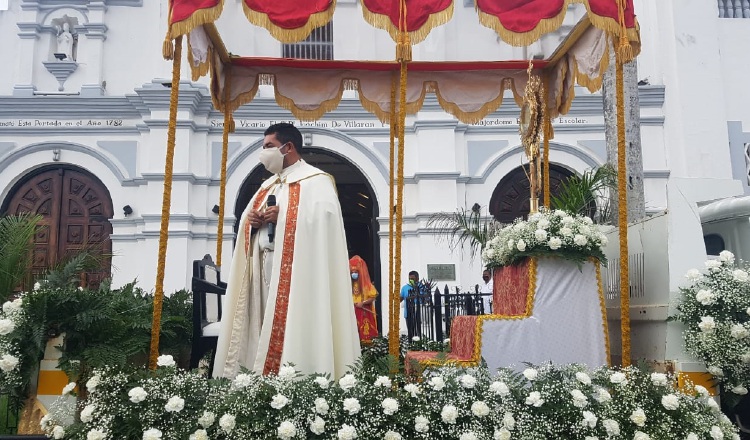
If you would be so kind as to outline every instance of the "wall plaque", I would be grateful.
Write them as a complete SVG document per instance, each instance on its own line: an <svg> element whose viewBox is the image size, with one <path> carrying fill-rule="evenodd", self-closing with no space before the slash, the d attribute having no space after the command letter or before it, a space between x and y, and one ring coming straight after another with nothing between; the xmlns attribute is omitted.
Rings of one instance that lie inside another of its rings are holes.
<svg viewBox="0 0 750 440"><path fill-rule="evenodd" d="M427 264L427 277L429 280L444 281L456 281L455 264Z"/></svg>

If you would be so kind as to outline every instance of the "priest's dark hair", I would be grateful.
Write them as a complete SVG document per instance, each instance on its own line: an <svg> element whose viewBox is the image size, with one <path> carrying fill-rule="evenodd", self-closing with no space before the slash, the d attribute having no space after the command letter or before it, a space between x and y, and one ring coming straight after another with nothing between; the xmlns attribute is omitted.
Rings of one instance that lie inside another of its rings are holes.
<svg viewBox="0 0 750 440"><path fill-rule="evenodd" d="M280 123L277 123L270 126L264 131L264 136L274 134L281 144L292 143L294 146L296 151L301 155L303 148L303 140L301 132L292 124L284 122Z"/></svg>

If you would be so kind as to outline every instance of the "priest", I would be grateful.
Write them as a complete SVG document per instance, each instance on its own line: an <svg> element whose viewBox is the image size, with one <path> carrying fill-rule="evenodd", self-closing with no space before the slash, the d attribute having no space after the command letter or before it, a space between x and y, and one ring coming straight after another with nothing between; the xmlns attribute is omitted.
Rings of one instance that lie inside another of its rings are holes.
<svg viewBox="0 0 750 440"><path fill-rule="evenodd" d="M333 378L341 377L360 355L360 347L351 291L346 242L341 210L332 176L306 163L301 157L303 136L294 125L286 123L270 125L266 132L259 160L273 176L264 182L250 201L240 220L235 250L230 269L213 372L214 376L234 377L244 367L264 375L278 373L280 365L292 364L303 373L330 373Z"/></svg>

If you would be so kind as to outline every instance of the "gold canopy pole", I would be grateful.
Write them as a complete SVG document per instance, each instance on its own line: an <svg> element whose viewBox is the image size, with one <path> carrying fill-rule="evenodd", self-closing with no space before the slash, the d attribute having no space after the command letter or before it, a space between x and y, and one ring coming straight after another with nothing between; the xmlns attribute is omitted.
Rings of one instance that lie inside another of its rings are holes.
<svg viewBox="0 0 750 440"><path fill-rule="evenodd" d="M228 148L228 141L229 133L235 131L234 122L231 111L229 107L229 103L231 88L231 64L224 69L224 118L221 167L220 182L220 192L217 235L216 262L217 266L221 268L222 262L223 236L225 209L226 179Z"/></svg>
<svg viewBox="0 0 750 440"><path fill-rule="evenodd" d="M394 72L391 85L390 110L390 151L389 174L389 205L388 209L389 215L389 286L391 294L389 305L389 353L398 357L399 347L400 294L398 290L398 279L394 262L394 244L395 236L394 232L395 214L395 190L394 186L395 176L395 139L396 135L395 131L398 125L396 118L396 89L398 84L398 80Z"/></svg>
<svg viewBox="0 0 750 440"><path fill-rule="evenodd" d="M400 0L399 35L396 50L396 57L400 64L398 122L397 196L395 221L396 225L395 240L394 279L398 279L398 274L401 270L402 260L403 204L404 170L404 155L405 147L404 143L405 129L407 73L407 65L411 58L411 46L406 23L407 9L406 0ZM392 302L393 306L391 320L397 323L391 327L396 329L395 334L389 334L389 354L397 360L399 355L398 312L400 301L400 293L398 289L398 285L394 283Z"/></svg>
<svg viewBox="0 0 750 440"><path fill-rule="evenodd" d="M160 326L164 292L164 283L169 219L171 203L172 183L176 130L182 47L182 36L177 36L174 41L172 81L170 99L170 106L167 139L167 149L165 159L165 167L160 231L156 283L153 304L153 312L149 361L149 368L155 370L159 351ZM166 49L164 56L168 55Z"/></svg>
<svg viewBox="0 0 750 440"><path fill-rule="evenodd" d="M544 127L543 128L544 141L543 164L543 204L547 209L551 208L550 177L549 147L552 134L552 122L549 107L549 77L545 75L543 83L543 103L541 107Z"/></svg>
<svg viewBox="0 0 750 440"><path fill-rule="evenodd" d="M629 277L628 242L627 182L626 142L625 123L624 80L623 64L634 59L633 50L628 39L624 16L625 0L618 0L619 18L621 27L619 44L615 51L616 63L616 89L617 133L618 140L617 157L618 199L618 214L620 273L620 295L622 346L622 367L631 365L630 315Z"/></svg>

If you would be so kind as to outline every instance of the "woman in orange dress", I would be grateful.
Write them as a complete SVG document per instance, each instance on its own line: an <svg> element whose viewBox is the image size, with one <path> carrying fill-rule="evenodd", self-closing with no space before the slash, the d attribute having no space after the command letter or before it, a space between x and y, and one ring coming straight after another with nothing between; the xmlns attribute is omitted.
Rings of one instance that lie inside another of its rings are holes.
<svg viewBox="0 0 750 440"><path fill-rule="evenodd" d="M371 341L374 337L378 336L376 313L374 302L378 293L371 281L366 263L361 257L355 255L349 261L350 270L352 281L352 292L359 336L361 341Z"/></svg>

